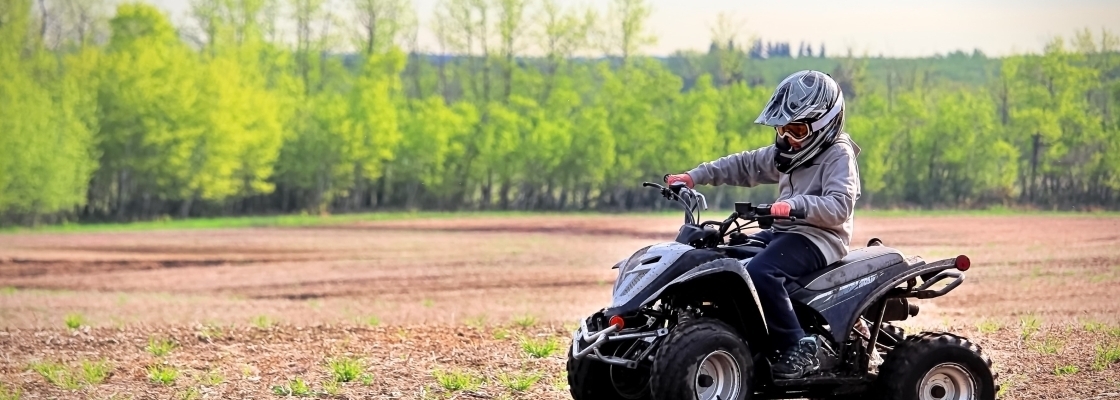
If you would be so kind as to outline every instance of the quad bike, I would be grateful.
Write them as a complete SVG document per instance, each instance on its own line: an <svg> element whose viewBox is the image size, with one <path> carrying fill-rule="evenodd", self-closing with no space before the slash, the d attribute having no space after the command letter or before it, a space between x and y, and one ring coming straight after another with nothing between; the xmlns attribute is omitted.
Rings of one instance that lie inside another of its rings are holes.
<svg viewBox="0 0 1120 400"><path fill-rule="evenodd" d="M939 297L960 286L971 263L965 255L927 263L919 257L909 257L875 239L865 248L852 251L842 260L785 285L796 314L805 332L818 337L820 370L800 379L774 379L769 368L777 352L768 341L766 321L746 265L767 245L742 232L748 228L769 229L776 220L805 218L804 211L794 210L787 219L769 215L769 205L735 204L735 211L724 221L699 221L699 211L707 208L703 194L679 184L667 188L647 181L643 186L656 188L661 195L682 205L686 215L675 242L655 244L641 249L614 266L619 270L611 305L584 319L572 338L567 365L569 387L574 400L652 399L657 400L726 400L800 398L930 400L993 400L998 389L989 359L975 343L954 334L926 332L910 336L889 323L917 315L919 308L909 300Z"/></svg>

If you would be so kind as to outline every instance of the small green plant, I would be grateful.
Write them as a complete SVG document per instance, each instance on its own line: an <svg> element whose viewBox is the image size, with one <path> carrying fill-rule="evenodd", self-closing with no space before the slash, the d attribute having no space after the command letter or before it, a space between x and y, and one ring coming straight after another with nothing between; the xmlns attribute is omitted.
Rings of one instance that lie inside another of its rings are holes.
<svg viewBox="0 0 1120 400"><path fill-rule="evenodd" d="M261 315L253 318L251 323L256 327L262 329L268 329L274 325L274 321L269 317L265 315Z"/></svg>
<svg viewBox="0 0 1120 400"><path fill-rule="evenodd" d="M526 373L524 374L510 374L512 375L501 374L498 378L501 383L510 389L516 392L522 392L528 389L540 379L541 375L537 373Z"/></svg>
<svg viewBox="0 0 1120 400"><path fill-rule="evenodd" d="M510 334L509 333L506 329L501 328L497 328L493 331L492 335L495 340L504 340L508 338L509 338Z"/></svg>
<svg viewBox="0 0 1120 400"><path fill-rule="evenodd" d="M1000 330L1001 326L998 321L988 318L987 318L977 323L977 328L980 333L985 334L991 334L996 332Z"/></svg>
<svg viewBox="0 0 1120 400"><path fill-rule="evenodd" d="M225 334L223 329L221 326L214 324L206 324L201 327L197 333L197 337L201 340L205 342L211 342L223 338Z"/></svg>
<svg viewBox="0 0 1120 400"><path fill-rule="evenodd" d="M453 392L463 390L473 390L482 384L482 378L473 376L467 373L460 371L455 371L445 372L437 370L432 372L437 381L445 390Z"/></svg>
<svg viewBox="0 0 1120 400"><path fill-rule="evenodd" d="M1102 332L1106 330L1107 326L1103 323L1094 320L1084 321L1082 325L1084 331L1091 333Z"/></svg>
<svg viewBox="0 0 1120 400"><path fill-rule="evenodd" d="M1042 354L1057 354L1064 347L1064 343L1057 338L1048 336L1033 347L1037 351Z"/></svg>
<svg viewBox="0 0 1120 400"><path fill-rule="evenodd" d="M93 385L99 384L109 377L113 368L107 360L95 361L82 360L80 366L82 373L82 379L87 383Z"/></svg>
<svg viewBox="0 0 1120 400"><path fill-rule="evenodd" d="M567 391L569 390L568 386L567 373L566 371L561 371L559 375L555 376L551 382L553 387L554 388L559 391Z"/></svg>
<svg viewBox="0 0 1120 400"><path fill-rule="evenodd" d="M157 339L154 337L150 337L146 350L148 352L154 356L158 357L162 357L170 353L177 345L172 339L168 338Z"/></svg>
<svg viewBox="0 0 1120 400"><path fill-rule="evenodd" d="M341 357L330 360L328 363L329 368L333 378L337 382L349 382L357 379L362 372L363 367L361 361L356 359L345 357Z"/></svg>
<svg viewBox="0 0 1120 400"><path fill-rule="evenodd" d="M158 364L147 367L148 376L149 380L154 383L166 386L170 386L174 384L179 375L179 371L171 366L163 364Z"/></svg>
<svg viewBox="0 0 1120 400"><path fill-rule="evenodd" d="M332 396L339 394L341 387L339 382L334 380L327 380L322 383L323 390L325 394Z"/></svg>
<svg viewBox="0 0 1120 400"><path fill-rule="evenodd" d="M1097 346L1096 353L1093 364L1093 370L1100 371L1107 369L1112 364L1120 361L1120 344L1115 344L1108 346Z"/></svg>
<svg viewBox="0 0 1120 400"><path fill-rule="evenodd" d="M31 363L30 368L45 378L50 383L63 389L70 390L81 388L81 382L65 365L56 362L46 361L45 362Z"/></svg>
<svg viewBox="0 0 1120 400"><path fill-rule="evenodd" d="M359 378L362 385L366 386L370 386L372 385L374 380L374 376L372 374L368 373L363 373Z"/></svg>
<svg viewBox="0 0 1120 400"><path fill-rule="evenodd" d="M532 357L539 358L546 358L558 349L558 342L553 338L549 337L543 340L526 339L522 341L521 346L524 351Z"/></svg>
<svg viewBox="0 0 1120 400"><path fill-rule="evenodd" d="M5 287L0 287L0 295L8 295L16 293L19 290L14 287L10 286L3 286ZM2 392L0 392L0 396L2 396ZM3 397L0 397L0 399L3 399Z"/></svg>
<svg viewBox="0 0 1120 400"><path fill-rule="evenodd" d="M273 386L272 390L274 394L288 396L292 396L305 397L311 395L312 393L310 386L301 378L297 377L289 382L288 384L284 385Z"/></svg>
<svg viewBox="0 0 1120 400"><path fill-rule="evenodd" d="M366 326L367 325L371 327L376 327L380 325L381 321L377 316L370 316L365 319Z"/></svg>
<svg viewBox="0 0 1120 400"><path fill-rule="evenodd" d="M224 377L219 370L211 370L205 373L204 373L199 376L198 380L201 385L208 386L215 386L219 385L224 382Z"/></svg>
<svg viewBox="0 0 1120 400"><path fill-rule="evenodd" d="M1060 376L1065 375L1069 375L1077 373L1080 369L1076 366L1070 365L1060 366L1055 368L1054 374Z"/></svg>
<svg viewBox="0 0 1120 400"><path fill-rule="evenodd" d="M514 324L524 329L527 329L532 327L536 324L537 320L534 316L530 315L526 315L522 316L519 316L514 319Z"/></svg>
<svg viewBox="0 0 1120 400"><path fill-rule="evenodd" d="M431 299L424 299L422 302L422 306L426 308L430 308L434 306L434 301Z"/></svg>
<svg viewBox="0 0 1120 400"><path fill-rule="evenodd" d="M477 329L482 329L486 324L488 318L484 315L480 315L478 316L464 319L466 326Z"/></svg>
<svg viewBox="0 0 1120 400"><path fill-rule="evenodd" d="M70 313L64 317L64 322L67 328L74 330L78 329L85 324L85 319L83 315L79 313Z"/></svg>
<svg viewBox="0 0 1120 400"><path fill-rule="evenodd" d="M0 383L0 400L20 400L22 394L19 388L10 389L2 383Z"/></svg>
<svg viewBox="0 0 1120 400"><path fill-rule="evenodd" d="M1033 314L1028 314L1020 318L1020 336L1022 340L1027 340L1034 334L1038 332L1041 325L1041 320Z"/></svg>
<svg viewBox="0 0 1120 400"><path fill-rule="evenodd" d="M191 386L187 388L183 391L178 394L178 399L183 400L197 400L201 399L201 395L199 391L196 387Z"/></svg>

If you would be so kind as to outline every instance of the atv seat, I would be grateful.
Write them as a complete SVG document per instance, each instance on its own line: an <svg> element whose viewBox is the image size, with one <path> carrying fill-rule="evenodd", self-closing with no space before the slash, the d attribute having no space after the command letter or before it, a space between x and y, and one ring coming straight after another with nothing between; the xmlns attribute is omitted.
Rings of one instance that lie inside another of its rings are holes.
<svg viewBox="0 0 1120 400"><path fill-rule="evenodd" d="M786 280L785 285L787 291L791 293L802 288L817 291L825 290L848 283L858 278L900 263L905 262L902 253L895 249L885 246L877 245L852 251L841 260L819 270L795 280Z"/></svg>

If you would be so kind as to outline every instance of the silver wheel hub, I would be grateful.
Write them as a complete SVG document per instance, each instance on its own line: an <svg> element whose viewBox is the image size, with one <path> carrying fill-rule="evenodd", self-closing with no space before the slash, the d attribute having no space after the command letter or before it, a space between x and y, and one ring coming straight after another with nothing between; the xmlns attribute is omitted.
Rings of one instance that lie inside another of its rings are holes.
<svg viewBox="0 0 1120 400"><path fill-rule="evenodd" d="M695 392L699 400L730 400L737 399L740 390L741 372L738 364L732 355L725 351L719 350L709 354L701 361L694 384Z"/></svg>
<svg viewBox="0 0 1120 400"><path fill-rule="evenodd" d="M918 392L920 400L971 400L977 397L977 385L973 376L961 365L954 363L944 363L936 366L926 373L919 383Z"/></svg>

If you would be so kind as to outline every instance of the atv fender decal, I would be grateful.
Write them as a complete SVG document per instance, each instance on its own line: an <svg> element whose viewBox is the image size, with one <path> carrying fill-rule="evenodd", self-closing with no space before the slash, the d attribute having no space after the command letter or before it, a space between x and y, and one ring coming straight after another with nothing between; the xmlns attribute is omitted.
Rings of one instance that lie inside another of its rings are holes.
<svg viewBox="0 0 1120 400"><path fill-rule="evenodd" d="M847 294L871 284L877 279L877 275L872 275L859 279L858 281L854 281L816 296L807 303L807 305L811 306L815 303L822 300L826 303L832 299L842 297Z"/></svg>

